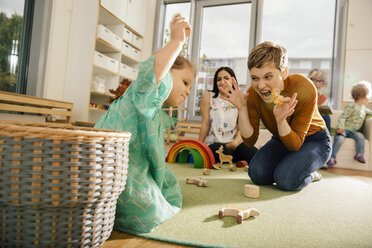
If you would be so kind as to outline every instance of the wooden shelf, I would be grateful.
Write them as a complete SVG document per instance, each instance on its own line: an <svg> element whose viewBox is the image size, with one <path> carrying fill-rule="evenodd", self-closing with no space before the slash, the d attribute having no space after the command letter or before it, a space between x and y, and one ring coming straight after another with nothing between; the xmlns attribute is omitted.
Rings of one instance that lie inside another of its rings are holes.
<svg viewBox="0 0 372 248"><path fill-rule="evenodd" d="M124 41L125 42L129 44L131 46L135 48L140 51L142 51L142 48L139 47L132 43L132 41L129 41L125 39L123 39Z"/></svg>
<svg viewBox="0 0 372 248"><path fill-rule="evenodd" d="M105 41L100 38L97 38L96 41L96 51L100 52L101 53L121 53L121 50L118 49Z"/></svg>
<svg viewBox="0 0 372 248"><path fill-rule="evenodd" d="M130 78L126 76L119 74L120 79L120 83L123 79L127 79L133 82L134 81L137 79Z"/></svg>
<svg viewBox="0 0 372 248"><path fill-rule="evenodd" d="M126 62L133 63L138 64L141 62L137 60L130 56L123 53L122 52L122 57L124 57L122 60Z"/></svg>
<svg viewBox="0 0 372 248"><path fill-rule="evenodd" d="M100 111L105 112L108 110L104 109L95 108L93 107L92 107L87 108L91 111Z"/></svg>
<svg viewBox="0 0 372 248"><path fill-rule="evenodd" d="M103 67L99 66L95 64L94 65L94 74L101 74L111 76L118 76L118 72L115 72L107 69Z"/></svg>
<svg viewBox="0 0 372 248"><path fill-rule="evenodd" d="M104 96L112 98L116 98L114 97L116 96L110 93L103 93L95 91L91 91L91 94L97 96Z"/></svg>

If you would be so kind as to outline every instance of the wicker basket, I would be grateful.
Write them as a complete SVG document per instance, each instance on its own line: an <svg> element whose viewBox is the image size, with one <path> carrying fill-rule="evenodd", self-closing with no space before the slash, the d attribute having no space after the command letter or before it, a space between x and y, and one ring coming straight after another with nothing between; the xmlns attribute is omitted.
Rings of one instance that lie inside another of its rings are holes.
<svg viewBox="0 0 372 248"><path fill-rule="evenodd" d="M119 195L124 189L126 182L130 133L72 126L68 125L41 123L29 123L5 121L0 121L0 247L100 247L109 236L112 230L115 214L116 202Z"/></svg>

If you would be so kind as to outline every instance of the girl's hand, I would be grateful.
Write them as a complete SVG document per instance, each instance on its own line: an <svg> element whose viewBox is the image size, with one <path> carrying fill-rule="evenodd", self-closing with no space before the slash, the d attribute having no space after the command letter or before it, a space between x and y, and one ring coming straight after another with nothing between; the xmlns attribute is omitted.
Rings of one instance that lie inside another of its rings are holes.
<svg viewBox="0 0 372 248"><path fill-rule="evenodd" d="M344 133L344 129L339 129L341 128L337 129L336 128L336 133L339 134L343 134Z"/></svg>
<svg viewBox="0 0 372 248"><path fill-rule="evenodd" d="M224 97L221 93L220 97L225 100L230 102L239 110L247 106L247 101L249 93L248 92L245 94L241 91L240 90L238 85L236 82L234 77L231 77L232 80L234 88L232 86L226 79L223 79L223 81L227 87L225 89L221 87L220 86L219 91L226 95Z"/></svg>
<svg viewBox="0 0 372 248"><path fill-rule="evenodd" d="M285 103L279 105L279 104L274 106L273 113L278 123L284 121L288 116L292 115L295 110L295 107L298 101L297 99L296 101L297 93L294 93L292 97L291 98L287 97L286 97L281 100Z"/></svg>
<svg viewBox="0 0 372 248"><path fill-rule="evenodd" d="M179 15L176 15L172 20L170 24L171 36L171 40L179 41L183 43L186 41L186 29L190 30L188 32L191 30L191 26L185 21L185 18Z"/></svg>

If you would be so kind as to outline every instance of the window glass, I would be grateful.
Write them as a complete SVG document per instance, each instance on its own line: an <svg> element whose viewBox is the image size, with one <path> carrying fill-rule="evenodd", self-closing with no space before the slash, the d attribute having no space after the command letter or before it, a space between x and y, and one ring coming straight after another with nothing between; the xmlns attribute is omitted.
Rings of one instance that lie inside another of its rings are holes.
<svg viewBox="0 0 372 248"><path fill-rule="evenodd" d="M321 91L329 96L330 85L334 30L335 8L335 0L275 0L265 0L263 5L261 41L271 41L284 46L288 50L289 64L289 70L291 74L296 73L302 74L307 76L309 71L314 68L318 68L324 70L328 73L328 85Z"/></svg>
<svg viewBox="0 0 372 248"><path fill-rule="evenodd" d="M179 13L184 17L186 21L190 23L190 8L191 4L189 2L187 3L178 3L166 4L165 7L165 14L164 21L163 36L162 45L166 44L170 39L170 30L169 25L171 21L175 14ZM183 49L183 53L185 54L186 44Z"/></svg>
<svg viewBox="0 0 372 248"><path fill-rule="evenodd" d="M4 91L15 92L17 91L17 76L18 78L21 45L21 41L22 27L24 8L25 4L25 0L13 0L11 1L1 1L0 4L0 90Z"/></svg>
<svg viewBox="0 0 372 248"><path fill-rule="evenodd" d="M201 116L200 109L200 103L202 95L208 90L212 90L213 86L213 79L215 71L220 67L225 66L232 68L236 75L239 85L247 85L247 61L249 46L251 11L251 3L236 4L215 6L204 6L202 10L202 29L200 30L201 36L199 47L199 53L198 72L196 84L195 105L188 108L191 109L194 107L192 114L193 117Z"/></svg>

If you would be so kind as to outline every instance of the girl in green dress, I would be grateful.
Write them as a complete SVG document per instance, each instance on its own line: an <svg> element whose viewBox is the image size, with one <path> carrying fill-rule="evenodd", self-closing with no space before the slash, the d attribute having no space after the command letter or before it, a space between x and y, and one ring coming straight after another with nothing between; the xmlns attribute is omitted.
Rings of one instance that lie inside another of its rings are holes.
<svg viewBox="0 0 372 248"><path fill-rule="evenodd" d="M131 139L129 145L129 158L128 175L126 187L119 197L117 202L114 229L126 232L150 232L157 228L159 224L172 217L180 211L182 203L182 193L176 177L165 165L165 144L164 133L171 125L175 124L177 120L167 115L162 109L163 104L174 108L181 105L189 94L194 81L195 72L191 63L179 54L186 39L185 29L191 30L191 26L181 17L174 17L170 24L171 40L165 46L148 59L140 64L138 77L130 86L120 98L111 104L109 109L96 124L97 128L113 129L131 132Z"/></svg>

